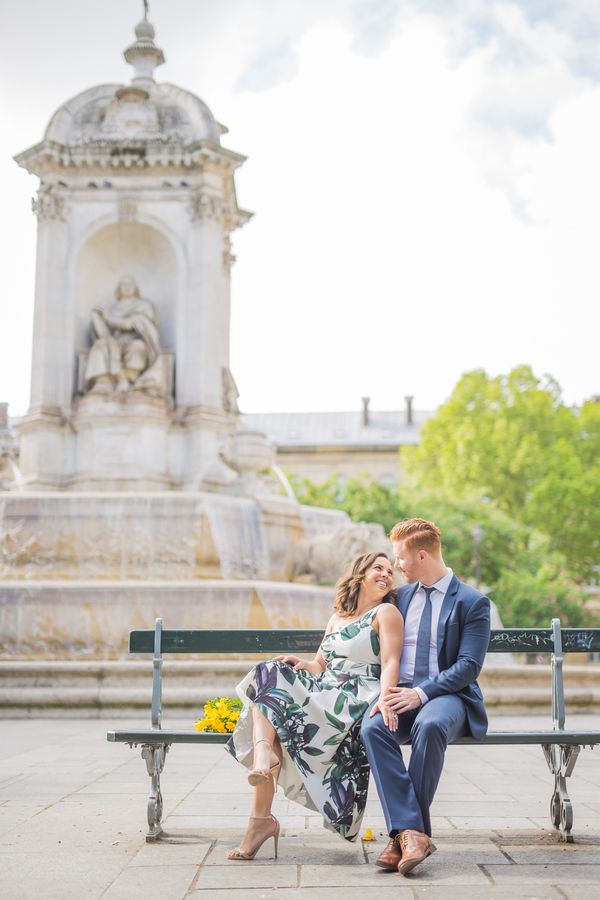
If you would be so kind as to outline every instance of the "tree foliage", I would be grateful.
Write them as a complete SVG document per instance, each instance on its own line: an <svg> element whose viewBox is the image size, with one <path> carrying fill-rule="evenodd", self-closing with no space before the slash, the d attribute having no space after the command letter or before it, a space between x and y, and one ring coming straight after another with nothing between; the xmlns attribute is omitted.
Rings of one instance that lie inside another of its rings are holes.
<svg viewBox="0 0 600 900"><path fill-rule="evenodd" d="M569 408L562 402L560 387L548 375L539 380L527 366L520 366L508 374L492 378L480 370L464 374L450 398L422 428L420 445L402 450L403 463L415 484L440 490L446 495L461 499L475 492L490 498L495 506L523 525L543 531L552 539L553 546L567 557L569 571L581 580L591 578L600 560L600 403L588 402L580 409Z"/></svg>
<svg viewBox="0 0 600 900"><path fill-rule="evenodd" d="M396 521L415 515L435 521L442 529L445 559L462 579L483 583L497 603L505 626L532 626L559 614L565 624L578 625L593 620L584 603L583 584L597 578L600 561L600 403L589 401L580 408L570 408L562 402L560 386L550 377L537 378L528 366L520 366L506 375L491 378L482 369L464 374L450 398L422 428L420 445L402 449L402 462L409 481L398 489L380 484L365 476L344 481L334 476L319 486L304 479L296 484L301 502L345 509L354 520L377 521L388 531Z"/></svg>
<svg viewBox="0 0 600 900"><path fill-rule="evenodd" d="M298 498L302 503L344 509L354 520L380 522L388 532L397 521L412 516L419 516L435 521L442 530L445 560L462 580L483 585L497 605L505 627L525 627L549 623L552 616L559 615L565 625L581 625L592 622L592 617L584 607L584 594L569 572L564 555L554 549L550 536L517 521L500 509L488 498L472 493L462 498L447 495L439 490L424 489L414 485L405 485L395 488L379 484L366 476L344 480L334 476L319 485L305 479L294 479ZM484 538L477 542L475 528L481 529Z"/></svg>

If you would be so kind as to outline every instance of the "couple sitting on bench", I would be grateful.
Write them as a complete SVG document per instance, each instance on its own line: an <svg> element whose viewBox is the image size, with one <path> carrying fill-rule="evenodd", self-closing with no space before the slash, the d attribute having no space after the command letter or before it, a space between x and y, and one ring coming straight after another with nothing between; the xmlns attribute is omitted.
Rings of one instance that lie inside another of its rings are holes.
<svg viewBox="0 0 600 900"><path fill-rule="evenodd" d="M481 692L476 682L490 641L490 607L488 598L459 580L442 560L440 532L433 522L411 518L396 525L390 533L396 566L410 583L393 591L393 569L385 553L371 553L358 557L338 584L334 610L319 650L311 661L288 655L257 664L236 688L245 706L228 745L229 752L249 769L248 781L253 788L252 811L242 843L228 855L233 860L252 860L262 845L273 837L276 856L280 825L270 811L277 783L283 787L286 797L322 813L325 826L347 840L356 840L365 808L370 766L374 776L390 839L376 865L406 875L436 850L431 838L430 808L441 774L447 744L463 736L482 739L488 725ZM401 745L412 744L409 768L404 765Z"/></svg>

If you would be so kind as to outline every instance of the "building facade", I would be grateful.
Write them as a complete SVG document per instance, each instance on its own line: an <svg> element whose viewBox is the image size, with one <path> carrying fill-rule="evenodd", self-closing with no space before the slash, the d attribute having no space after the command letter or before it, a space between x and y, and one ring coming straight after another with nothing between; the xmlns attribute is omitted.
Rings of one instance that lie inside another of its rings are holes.
<svg viewBox="0 0 600 900"><path fill-rule="evenodd" d="M371 410L369 398L362 398L362 409L354 411L256 413L242 414L242 428L263 433L276 445L276 463L286 475L309 479L317 484L333 476L345 479L366 475L384 484L393 485L402 482L402 474L399 451L402 446L418 444L421 427L434 412L414 410L411 397L405 399L405 409L390 411Z"/></svg>

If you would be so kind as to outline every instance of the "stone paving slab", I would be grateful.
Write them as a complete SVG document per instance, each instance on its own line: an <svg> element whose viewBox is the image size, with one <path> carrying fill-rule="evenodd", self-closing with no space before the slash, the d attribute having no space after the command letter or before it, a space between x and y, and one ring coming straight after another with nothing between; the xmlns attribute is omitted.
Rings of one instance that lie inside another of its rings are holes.
<svg viewBox="0 0 600 900"><path fill-rule="evenodd" d="M196 864L176 865L163 868L154 866L144 867L128 867L116 878L105 893L101 895L104 900L148 900L153 897L162 900L178 900L185 895L199 872Z"/></svg>
<svg viewBox="0 0 600 900"><path fill-rule="evenodd" d="M196 890L223 888L246 890L250 888L294 888L298 886L299 874L298 867L294 865L266 866L253 866L250 861L237 861L226 866L202 867L194 886Z"/></svg>
<svg viewBox="0 0 600 900"><path fill-rule="evenodd" d="M373 789L367 807L363 826L373 828L376 842L347 844L323 829L320 816L278 795L274 808L283 825L278 860L273 860L273 842L267 843L254 862L231 862L225 857L243 834L250 797L244 771L218 746L177 746L168 754L163 780L166 838L157 844L145 844L145 813L149 781L140 751L105 742L110 722L66 720L3 720L0 724L0 891L1 900L113 900L155 897L159 900L262 898L303 900L440 899L589 900L600 895L600 750L583 750L569 784L574 806L576 844L560 844L546 817L552 781L539 748L450 748L432 816L438 851L407 879L375 868L374 861L386 842L383 817ZM494 724L503 730L548 726L548 722L510 717ZM570 727L593 728L594 718L570 717ZM170 727L187 727L187 722L169 722Z"/></svg>
<svg viewBox="0 0 600 900"><path fill-rule="evenodd" d="M145 844L128 864L133 867L138 866L150 867L155 866L169 866L190 865L199 866L204 864L212 846L210 842L200 842L192 835L188 835L186 843L181 837L179 843L170 843L163 841L152 844Z"/></svg>
<svg viewBox="0 0 600 900"><path fill-rule="evenodd" d="M468 898L476 898L481 897L487 900L566 900L575 900L575 895L568 895L561 889L555 886L514 886L496 885L489 883L481 894L475 893L470 888ZM465 890L460 886L446 886L442 887L426 885L413 888L415 900L466 900ZM589 895L584 900L593 900Z"/></svg>
<svg viewBox="0 0 600 900"><path fill-rule="evenodd" d="M600 864L593 865L579 861L576 863L563 865L555 864L521 865L497 867L493 865L486 867L487 872L495 883L510 882L521 886L526 883L537 885L546 883L551 884L558 884L562 881L567 881L572 884L585 884L598 895L600 883Z"/></svg>
<svg viewBox="0 0 600 900"><path fill-rule="evenodd" d="M297 900L343 900L347 898L363 900L414 900L415 894L410 887L398 887L398 879L391 887L376 887L362 886L356 889L344 888L338 891L330 886L302 888L252 889L234 890L204 889L198 884L194 887L194 892L189 895L194 900L236 900L240 898L251 900Z"/></svg>

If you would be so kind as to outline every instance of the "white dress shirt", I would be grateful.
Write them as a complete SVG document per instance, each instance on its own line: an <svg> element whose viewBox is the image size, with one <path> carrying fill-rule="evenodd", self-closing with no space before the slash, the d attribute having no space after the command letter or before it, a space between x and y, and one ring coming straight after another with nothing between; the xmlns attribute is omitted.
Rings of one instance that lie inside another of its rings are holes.
<svg viewBox="0 0 600 900"><path fill-rule="evenodd" d="M420 583L409 604L404 625L404 640L400 663L400 684L411 684L414 676L416 646L420 622L426 599L424 586ZM437 631L443 601L453 576L453 571L447 567L447 573L433 585L429 586L435 588L430 596L432 607L431 628L429 658L429 678L439 674L438 658ZM417 685L415 688L424 704L428 701L428 697Z"/></svg>

